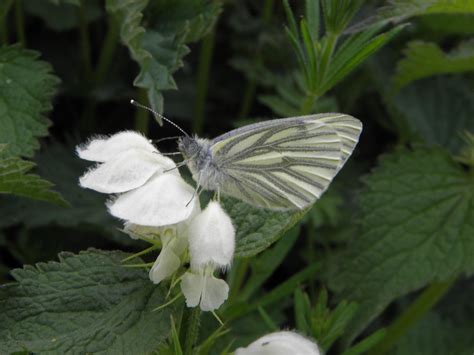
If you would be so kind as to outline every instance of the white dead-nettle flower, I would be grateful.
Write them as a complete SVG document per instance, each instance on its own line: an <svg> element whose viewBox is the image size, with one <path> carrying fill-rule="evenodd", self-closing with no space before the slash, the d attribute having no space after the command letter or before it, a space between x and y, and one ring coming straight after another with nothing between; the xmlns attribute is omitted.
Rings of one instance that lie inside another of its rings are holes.
<svg viewBox="0 0 474 355"><path fill-rule="evenodd" d="M245 348L239 348L235 351L235 355L289 355L287 354L296 355L320 355L320 351L316 343L302 336L295 332L289 331L279 331L281 332L270 333L256 340Z"/></svg>
<svg viewBox="0 0 474 355"><path fill-rule="evenodd" d="M196 307L198 304L203 311L211 311L220 307L228 296L229 287L225 281L214 277L214 271L217 269L224 269L230 266L233 257L235 245L235 231L230 218L222 208L218 202L211 201L205 209L191 221L189 228L189 247L191 270L184 274L181 283L181 289L186 299L186 303L188 307Z"/></svg>
<svg viewBox="0 0 474 355"><path fill-rule="evenodd" d="M130 223L146 226L164 226L178 223L187 219L191 216L199 201L193 197L194 189L182 179L174 162L170 159L161 155L153 145L141 134L131 131L124 131L109 137L99 137L77 147L77 154L84 159L99 162L80 178L80 186L104 193L121 194L107 204L111 214Z"/></svg>
<svg viewBox="0 0 474 355"><path fill-rule="evenodd" d="M170 277L179 269L184 260L188 246L189 223L196 214L200 213L200 207L197 203L195 209L190 217L186 220L174 225L159 227L153 227L137 225L129 223L125 223L124 231L135 239L144 237L151 241L161 242L161 251L149 272L149 276L152 282L156 284L160 283L161 281Z"/></svg>

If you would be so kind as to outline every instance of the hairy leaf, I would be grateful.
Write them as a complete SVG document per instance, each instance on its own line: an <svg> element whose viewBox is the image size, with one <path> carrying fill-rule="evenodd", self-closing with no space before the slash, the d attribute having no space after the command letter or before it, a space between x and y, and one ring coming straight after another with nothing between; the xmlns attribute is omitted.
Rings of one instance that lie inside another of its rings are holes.
<svg viewBox="0 0 474 355"><path fill-rule="evenodd" d="M44 180L38 175L28 173L35 165L34 163L17 158L3 158L4 152L8 150L0 148L0 194L10 194L54 203L63 207L68 205L66 201L62 198L60 194L50 189L55 185L48 181Z"/></svg>
<svg viewBox="0 0 474 355"><path fill-rule="evenodd" d="M444 53L437 44L419 41L415 41L409 42L404 52L406 56L397 63L397 68L393 79L396 90L414 81L423 78L439 74L456 73L474 71L474 40L463 42L456 48L449 53Z"/></svg>
<svg viewBox="0 0 474 355"><path fill-rule="evenodd" d="M172 74L182 66L182 59L189 51L186 43L200 39L212 28L220 11L220 2L213 2L205 0L180 1L163 1L151 3L151 12L158 15L150 17L150 21L156 23L153 29L147 30L142 26L143 11L148 4L149 0L106 0L106 8L109 13L116 17L120 24L120 36L122 41L129 49L131 56L140 65L140 71L134 82L134 85L147 90L149 101L153 109L159 112L163 112L163 103L162 90L177 89Z"/></svg>
<svg viewBox="0 0 474 355"><path fill-rule="evenodd" d="M403 117L412 129L420 135L429 145L442 145L456 154L463 143L461 134L465 131L474 131L474 93L468 81L456 78L437 77L439 78L428 79L415 83L401 90L393 102L395 108Z"/></svg>
<svg viewBox="0 0 474 355"><path fill-rule="evenodd" d="M230 198L224 198L223 205L231 217L236 229L236 244L235 257L249 257L257 254L267 248L281 237L288 230L300 220L306 212L306 210L297 212L284 212L267 210L251 206L243 202Z"/></svg>
<svg viewBox="0 0 474 355"><path fill-rule="evenodd" d="M0 287L0 353L10 353L25 350L36 353L93 353L97 352L120 353L151 353L167 337L169 330L170 308L168 307L156 312L152 310L164 303L166 290L151 283L145 270L125 267L121 260L129 254L117 251L108 252L96 250L89 250L76 255L71 253L60 253L58 262L39 263L35 267L29 266L11 271L16 282Z"/></svg>
<svg viewBox="0 0 474 355"><path fill-rule="evenodd" d="M360 234L339 258L339 267L330 280L332 287L339 291L340 298L346 298L357 302L361 305L347 335L350 339L356 335L392 301L398 297L435 281L441 281L464 272L474 271L474 217L474 182L470 176L451 160L448 154L440 149L419 148L413 152L402 150L388 155L381 161L380 165L365 181L366 186L360 197L361 217L361 229Z"/></svg>
<svg viewBox="0 0 474 355"><path fill-rule="evenodd" d="M32 157L34 152L39 146L37 139L48 134L47 128L51 123L42 115L51 108L51 99L59 82L58 78L53 75L49 64L38 59L40 53L24 49L18 46L0 47L0 91L2 95L0 102L0 144L8 144L9 148L7 153L11 156L21 155L27 157Z"/></svg>

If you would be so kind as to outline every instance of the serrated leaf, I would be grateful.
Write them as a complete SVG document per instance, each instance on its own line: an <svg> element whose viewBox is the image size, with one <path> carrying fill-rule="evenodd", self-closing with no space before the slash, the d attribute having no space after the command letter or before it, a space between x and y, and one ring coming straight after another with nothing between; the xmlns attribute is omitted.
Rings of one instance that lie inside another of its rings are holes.
<svg viewBox="0 0 474 355"><path fill-rule="evenodd" d="M8 353L25 350L36 353L93 353L98 352L117 353L152 353L168 335L170 326L170 306L154 313L153 309L164 303L166 290L150 283L146 270L126 267L120 261L129 254L118 251L109 252L96 250L89 250L79 254L61 253L58 262L39 263L35 267L27 266L22 269L13 270L12 274L16 282L0 287L0 353Z"/></svg>
<svg viewBox="0 0 474 355"><path fill-rule="evenodd" d="M474 214L474 181L462 168L455 164L447 153L440 149L420 148L412 152L401 150L386 156L381 160L380 165L365 181L366 186L360 197L361 219L361 233L340 257L339 267L330 280L331 287L339 291L340 297L356 301L361 305L347 333L347 338L352 339L394 299L436 281L442 281L465 272L472 272L474 268Z"/></svg>
<svg viewBox="0 0 474 355"><path fill-rule="evenodd" d="M147 90L148 98L152 108L158 112L163 112L163 98L161 92L165 90L176 89L177 87L172 74L182 66L182 59L189 51L186 43L200 39L212 28L220 12L220 2L213 2L205 0L181 1L167 1L153 2L151 10L157 16L150 17L150 21L157 24L151 29L146 31L142 24L143 11L148 4L149 0L106 0L106 8L109 13L116 17L120 25L120 36L122 41L129 49L131 56L140 65L140 72L134 81L134 85Z"/></svg>
<svg viewBox="0 0 474 355"><path fill-rule="evenodd" d="M416 354L419 355L443 355L447 354L464 355L472 355L474 347L474 341L472 335L474 332L474 324L457 324L448 319L444 319L434 311L426 315L413 329L395 345L394 350L389 354L394 355Z"/></svg>
<svg viewBox="0 0 474 355"><path fill-rule="evenodd" d="M229 214L236 229L236 241L235 258L250 257L259 253L267 248L281 237L304 216L306 210L294 212L271 211L271 210L254 207L232 198L224 198L222 201L224 208Z"/></svg>
<svg viewBox="0 0 474 355"><path fill-rule="evenodd" d="M0 91L2 95L0 102L0 143L9 144L8 155L13 156L19 155L32 158L34 152L39 146L37 139L48 134L47 130L50 123L44 116L45 112L51 109L50 101L60 80L52 74L51 66L47 63L38 59L39 52L23 49L18 46L0 47Z"/></svg>
<svg viewBox="0 0 474 355"><path fill-rule="evenodd" d="M443 52L439 46L435 43L416 41L409 42L404 52L405 57L398 62L396 72L393 78L394 85L396 90L416 80L427 77L440 74L457 73L474 71L474 40L459 43L457 48L448 53Z"/></svg>
<svg viewBox="0 0 474 355"><path fill-rule="evenodd" d="M1 150L0 159L0 194L11 194L28 198L50 202L64 207L68 205L68 204L59 193L51 190L54 185L50 182L41 178L40 176L28 173L35 165L34 163L17 158L3 158L3 156L7 150Z"/></svg>
<svg viewBox="0 0 474 355"><path fill-rule="evenodd" d="M411 128L420 135L430 145L442 145L455 154L463 144L461 133L465 131L474 131L474 93L468 81L458 78L437 77L439 78L428 79L415 83L401 90L399 94L393 100L394 107L400 113Z"/></svg>

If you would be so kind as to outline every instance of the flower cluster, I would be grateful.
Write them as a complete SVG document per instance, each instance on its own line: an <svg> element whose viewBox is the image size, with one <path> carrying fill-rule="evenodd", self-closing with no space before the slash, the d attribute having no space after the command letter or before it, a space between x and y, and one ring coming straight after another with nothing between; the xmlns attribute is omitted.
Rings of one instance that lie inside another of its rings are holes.
<svg viewBox="0 0 474 355"><path fill-rule="evenodd" d="M141 238L156 244L161 244L161 251L149 273L150 279L156 284L173 276L185 261L190 260L190 269L182 275L181 286L188 307L200 306L201 310L208 311L216 309L227 299L229 288L225 281L214 277L215 270L229 267L233 257L235 240L235 231L230 218L218 202L211 201L202 212L198 199L194 194L194 189L183 180L174 162L163 155L141 134L131 131L124 131L109 137L98 137L77 148L78 157L98 163L80 178L80 186L116 196L107 203L109 211L112 215L125 221L124 230L133 238Z"/></svg>

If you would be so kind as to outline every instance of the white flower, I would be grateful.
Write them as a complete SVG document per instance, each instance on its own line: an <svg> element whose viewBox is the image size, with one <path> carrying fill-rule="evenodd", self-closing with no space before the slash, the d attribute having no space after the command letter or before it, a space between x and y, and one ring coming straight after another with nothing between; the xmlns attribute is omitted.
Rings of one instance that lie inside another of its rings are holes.
<svg viewBox="0 0 474 355"><path fill-rule="evenodd" d="M216 268L225 268L230 266L233 256L235 245L235 231L230 218L217 202L210 202L204 211L194 218L189 225L189 249L190 255L191 271L186 272L183 276L181 284L181 289L186 299L186 303L188 307L194 307L199 304L202 311L210 311L219 308L228 297L229 288L225 281L216 278L213 274Z"/></svg>
<svg viewBox="0 0 474 355"><path fill-rule="evenodd" d="M258 339L245 348L239 348L235 351L235 355L289 355L287 354L296 355L320 355L320 351L316 343L294 332L288 331L282 331L268 334Z"/></svg>
<svg viewBox="0 0 474 355"><path fill-rule="evenodd" d="M193 198L194 190L181 178L174 162L170 159L161 155L151 143L139 133L125 130L110 137L99 137L77 147L77 154L83 159L100 162L80 178L80 185L104 193L122 193L107 204L111 214L130 223L146 226L161 226L174 224L189 219L199 202L197 198Z"/></svg>

